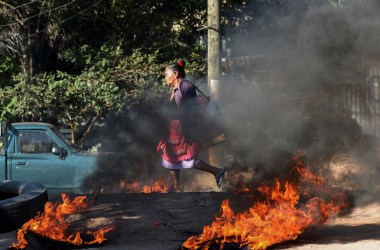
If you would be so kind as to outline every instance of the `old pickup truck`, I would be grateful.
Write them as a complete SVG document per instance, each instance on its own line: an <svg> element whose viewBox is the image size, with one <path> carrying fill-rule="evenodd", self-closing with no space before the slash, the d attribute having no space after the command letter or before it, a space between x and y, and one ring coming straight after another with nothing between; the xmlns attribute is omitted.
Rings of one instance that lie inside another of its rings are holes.
<svg viewBox="0 0 380 250"><path fill-rule="evenodd" d="M81 184L89 174L95 170L96 166L96 155L82 150L68 141L60 132L58 128L51 124L46 123L26 122L3 125L1 130L3 139L0 155L0 180L12 180L34 182L42 184L50 191L59 190L65 190L80 191Z"/></svg>

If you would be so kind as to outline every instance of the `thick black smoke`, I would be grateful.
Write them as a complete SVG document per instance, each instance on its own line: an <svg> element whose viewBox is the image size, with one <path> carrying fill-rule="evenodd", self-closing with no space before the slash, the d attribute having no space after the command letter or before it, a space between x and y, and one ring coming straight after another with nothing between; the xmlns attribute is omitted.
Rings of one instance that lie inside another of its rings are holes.
<svg viewBox="0 0 380 250"><path fill-rule="evenodd" d="M224 63L224 73L221 83L219 103L223 111L229 139L224 143L222 157L226 165L233 166L229 176L252 185L258 185L263 180L287 174L293 163L292 157L304 151L303 159L311 169L327 178L331 183L361 195L360 202L372 201L379 190L378 180L380 176L379 160L376 153L378 129L371 124L380 123L378 114L374 111L380 107L375 98L370 99L368 79L374 79L380 70L380 3L374 0L342 1L342 5L334 6L325 1L280 1L283 5L263 12L247 34L225 33L231 43L229 58ZM160 166L160 157L154 152L162 130L163 120L156 103L145 103L143 107L117 114L107 120L106 128L108 140L102 143L103 151L117 151L123 153L99 157L99 170L87 180L86 185L95 189L117 189L121 179L149 182L154 177L164 175L165 171ZM209 184L200 179L194 179L194 172L184 171L184 185L194 185L196 189L186 188L191 191L201 190ZM375 81L371 94L379 90ZM233 183L225 186L234 188Z"/></svg>
<svg viewBox="0 0 380 250"><path fill-rule="evenodd" d="M102 134L101 145L97 159L98 170L93 173L84 183L84 189L88 192L126 192L127 190L121 186L121 181L125 184L139 183L140 187L139 192L144 185L151 186L155 178L161 177L166 174L160 166L159 156L156 152L156 147L159 141L165 132L165 118L164 114L161 110L162 105L159 103L160 99L154 101L137 104L134 108L111 114L106 118Z"/></svg>
<svg viewBox="0 0 380 250"><path fill-rule="evenodd" d="M373 200L380 187L376 182L380 176L380 170L376 153L379 144L374 139L379 135L377 127L379 115L371 111L379 107L375 97L370 100L369 95L377 97L378 85L369 86L368 79L378 76L380 68L380 17L378 13L380 6L378 1L364 0L366 1L342 1L341 5L333 6L327 1L295 1L283 1L284 5L263 15L248 36L231 35L231 57L226 62L229 72L224 79L222 105L231 136L227 155L240 165L247 166L256 182L275 176L280 176L287 173L291 157L304 150L304 160L311 169L327 178L334 185L341 186L354 192L361 202Z"/></svg>

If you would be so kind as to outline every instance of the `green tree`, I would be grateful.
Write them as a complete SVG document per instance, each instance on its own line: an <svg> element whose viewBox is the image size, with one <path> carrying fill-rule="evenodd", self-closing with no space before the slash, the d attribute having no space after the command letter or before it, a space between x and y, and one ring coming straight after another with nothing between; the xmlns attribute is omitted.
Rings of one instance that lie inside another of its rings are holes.
<svg viewBox="0 0 380 250"><path fill-rule="evenodd" d="M47 69L59 49L65 47L65 41L71 37L75 30L69 30L65 28L65 24L72 16L83 8L83 7L74 1L60 0L34 1L28 2L17 0L11 0L9 1L0 1L0 11L1 15L0 22L0 34L2 38L0 41L0 50L3 55L9 55L19 62L21 71L25 76L32 77L36 74Z"/></svg>
<svg viewBox="0 0 380 250"><path fill-rule="evenodd" d="M69 124L72 130L73 142L81 143L97 121L111 111L116 111L136 105L142 101L143 93L150 89L152 94L148 98L158 97L162 87L159 81L161 68L152 66L154 62L155 56L142 55L138 50L126 57L119 46L114 48L103 46L100 50L95 52L88 46L83 46L75 50L68 51L60 56L62 60L76 62L83 58L85 66L81 73L76 75L60 71L53 73L44 73L38 74L31 79L26 79L24 74L20 74L14 78L15 84L11 86L6 86L0 93L0 104L3 108L0 119L24 121L50 121L57 123Z"/></svg>
<svg viewBox="0 0 380 250"><path fill-rule="evenodd" d="M187 63L189 76L196 78L205 76L205 48L199 42L202 33L196 30L207 23L206 2L197 0L185 1L151 1L129 0L98 1L52 0L24 2L20 0L0 1L0 45L1 73L4 78L0 95L1 118L20 121L52 121L58 123L69 123L77 141L82 141L97 121L112 111L132 108L159 97L158 93L168 90L162 87L162 71L165 64L173 62L180 58L185 59ZM227 0L222 3L232 9L238 5L243 13L247 5L245 1ZM237 26L242 22L228 22L230 17L225 16L225 24Z"/></svg>

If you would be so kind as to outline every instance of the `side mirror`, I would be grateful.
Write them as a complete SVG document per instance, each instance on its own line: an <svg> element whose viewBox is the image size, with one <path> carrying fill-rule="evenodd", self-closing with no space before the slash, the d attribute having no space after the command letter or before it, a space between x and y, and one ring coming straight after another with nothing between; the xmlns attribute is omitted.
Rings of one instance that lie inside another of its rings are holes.
<svg viewBox="0 0 380 250"><path fill-rule="evenodd" d="M65 157L67 153L66 150L61 147L53 147L52 149L52 153L56 155L59 155L60 157L60 159L64 159L64 157Z"/></svg>

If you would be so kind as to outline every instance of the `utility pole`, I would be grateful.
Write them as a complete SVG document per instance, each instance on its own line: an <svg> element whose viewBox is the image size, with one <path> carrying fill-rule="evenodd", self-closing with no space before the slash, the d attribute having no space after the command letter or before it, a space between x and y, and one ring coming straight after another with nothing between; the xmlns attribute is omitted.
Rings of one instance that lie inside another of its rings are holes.
<svg viewBox="0 0 380 250"><path fill-rule="evenodd" d="M207 24L208 37L207 41L208 41L208 84L210 91L214 90L212 87L213 81L219 81L220 69L220 13L219 15L220 9L219 0L208 0L208 26ZM218 88L216 88L215 91L218 92ZM211 94L217 94L216 92Z"/></svg>
<svg viewBox="0 0 380 250"><path fill-rule="evenodd" d="M207 12L208 16L207 35L208 51L207 58L208 66L207 64L208 74L208 85L209 91L214 100L218 101L220 94L219 86L220 72L220 49L221 45L220 38L220 0L207 0ZM209 163L212 165L219 166L222 164L221 159L221 153L219 147L215 146L209 149Z"/></svg>

